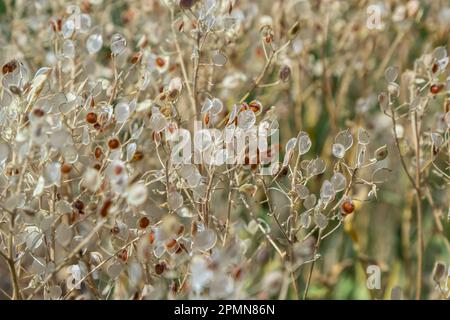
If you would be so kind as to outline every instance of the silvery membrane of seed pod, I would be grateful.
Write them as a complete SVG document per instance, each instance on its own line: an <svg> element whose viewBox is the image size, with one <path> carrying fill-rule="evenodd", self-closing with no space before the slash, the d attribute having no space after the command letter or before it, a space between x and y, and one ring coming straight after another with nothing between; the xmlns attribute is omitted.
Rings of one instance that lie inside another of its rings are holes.
<svg viewBox="0 0 450 320"><path fill-rule="evenodd" d="M158 111L157 112L153 112L153 113L150 119L150 125L152 129L159 133L160 132L166 127L167 123L167 121L163 115Z"/></svg>
<svg viewBox="0 0 450 320"><path fill-rule="evenodd" d="M394 82L397 78L398 76L399 70L397 67L391 66L385 70L385 78L388 83L390 82Z"/></svg>
<svg viewBox="0 0 450 320"><path fill-rule="evenodd" d="M122 123L125 122L129 118L130 114L129 104L126 102L120 102L114 107L115 118L118 123Z"/></svg>
<svg viewBox="0 0 450 320"><path fill-rule="evenodd" d="M89 128L86 124L84 127L83 125L82 137L82 141L81 141L83 145L88 145L90 142Z"/></svg>
<svg viewBox="0 0 450 320"><path fill-rule="evenodd" d="M73 34L75 30L75 24L73 19L71 18L69 18L63 25L61 28L61 32L62 32L64 38L66 39L70 38Z"/></svg>
<svg viewBox="0 0 450 320"><path fill-rule="evenodd" d="M212 100L208 98L206 98L202 106L201 113L205 113L211 110L212 106Z"/></svg>
<svg viewBox="0 0 450 320"><path fill-rule="evenodd" d="M345 151L346 151L343 145L339 143L334 143L332 147L332 154L337 158L342 159L345 155Z"/></svg>
<svg viewBox="0 0 450 320"><path fill-rule="evenodd" d="M326 216L322 213L320 212L318 212L314 214L314 221L317 226L321 229L325 229L328 224L328 220Z"/></svg>
<svg viewBox="0 0 450 320"><path fill-rule="evenodd" d="M309 228L311 224L311 219L312 221L310 214L307 212L303 213L302 213L300 217L300 223L303 229L304 228Z"/></svg>
<svg viewBox="0 0 450 320"><path fill-rule="evenodd" d="M433 143L436 148L440 148L443 144L444 143L444 139L440 134L436 132L432 132L431 135L431 139Z"/></svg>
<svg viewBox="0 0 450 320"><path fill-rule="evenodd" d="M450 128L450 111L449 111L445 114L444 119L447 127Z"/></svg>
<svg viewBox="0 0 450 320"><path fill-rule="evenodd" d="M46 165L44 169L44 173L45 185L47 187L54 185L55 185L59 186L61 177L61 173L60 169L61 165L59 162L51 162Z"/></svg>
<svg viewBox="0 0 450 320"><path fill-rule="evenodd" d="M146 200L147 198L147 189L143 183L138 182L129 187L127 194L127 203L133 206L139 206L143 204Z"/></svg>
<svg viewBox="0 0 450 320"><path fill-rule="evenodd" d="M393 170L391 170L387 168L379 168L375 170L372 175L372 182L377 184L386 182L389 178L392 171Z"/></svg>
<svg viewBox="0 0 450 320"><path fill-rule="evenodd" d="M304 207L308 210L312 209L316 203L316 199L317 201L315 194L311 194L306 198L305 199L303 203Z"/></svg>
<svg viewBox="0 0 450 320"><path fill-rule="evenodd" d="M366 145L362 144L360 144L359 143L358 148L356 163L356 167L358 168L362 166L364 162L365 158L366 150Z"/></svg>
<svg viewBox="0 0 450 320"><path fill-rule="evenodd" d="M65 162L72 164L76 162L78 159L78 152L76 148L75 148L73 144L69 144L71 145L67 145L62 148L61 153L64 158Z"/></svg>
<svg viewBox="0 0 450 320"><path fill-rule="evenodd" d="M8 144L6 143L0 143L0 164L3 164L8 158L10 152L10 148Z"/></svg>
<svg viewBox="0 0 450 320"><path fill-rule="evenodd" d="M298 142L299 147L299 151L300 155L306 154L310 149L312 145L312 143L307 133L302 131L302 132L299 133L298 138L299 144Z"/></svg>
<svg viewBox="0 0 450 320"><path fill-rule="evenodd" d="M226 161L228 157L227 149L218 149L220 150L216 150L214 154L214 163L216 166L220 166L224 164Z"/></svg>
<svg viewBox="0 0 450 320"><path fill-rule="evenodd" d="M136 151L137 147L136 143L133 142L128 144L126 150L126 155L127 161L130 161L133 157Z"/></svg>
<svg viewBox="0 0 450 320"><path fill-rule="evenodd" d="M358 131L358 143L361 144L365 145L369 144L370 140L370 137L367 131L363 128L359 128Z"/></svg>
<svg viewBox="0 0 450 320"><path fill-rule="evenodd" d="M313 176L318 175L324 172L326 167L325 161L319 158L317 158L315 159L310 161L307 166L306 170L307 172L307 176L309 177Z"/></svg>
<svg viewBox="0 0 450 320"><path fill-rule="evenodd" d="M233 106L231 111L230 111L228 120L227 124L231 124L236 118L239 108L236 104L234 105Z"/></svg>
<svg viewBox="0 0 450 320"><path fill-rule="evenodd" d="M321 200L325 203L327 203L333 199L335 195L335 191L333 186L331 182L327 180L325 180L322 185L320 191L320 196Z"/></svg>
<svg viewBox="0 0 450 320"><path fill-rule="evenodd" d="M121 34L117 33L113 35L111 39L111 51L114 55L118 55L124 51L126 47L127 43L126 39L121 35Z"/></svg>
<svg viewBox="0 0 450 320"><path fill-rule="evenodd" d="M297 138L291 138L291 140L290 138L286 144L286 152L292 152L295 147L297 143Z"/></svg>
<svg viewBox="0 0 450 320"><path fill-rule="evenodd" d="M223 104L221 100L217 98L214 98L211 102L212 105L211 106L210 112L214 115L215 115L222 111L223 108Z"/></svg>
<svg viewBox="0 0 450 320"><path fill-rule="evenodd" d="M253 111L249 110L244 110L238 114L238 127L242 129L243 130L247 130L251 128L255 123L256 121L256 117Z"/></svg>
<svg viewBox="0 0 450 320"><path fill-rule="evenodd" d="M387 109L389 105L389 99L386 93L385 92L381 92L378 96L378 100L380 107L382 111L387 111Z"/></svg>
<svg viewBox="0 0 450 320"><path fill-rule="evenodd" d="M194 136L194 148L199 151L204 151L209 148L212 144L212 138L209 130L205 129L204 129L197 131Z"/></svg>
<svg viewBox="0 0 450 320"><path fill-rule="evenodd" d="M82 33L87 33L89 30L91 26L91 17L87 14L84 13L79 16L79 23L80 21L79 28L79 32Z"/></svg>
<svg viewBox="0 0 450 320"><path fill-rule="evenodd" d="M434 49L432 55L436 60L441 60L447 57L447 51L445 47L441 46Z"/></svg>
<svg viewBox="0 0 450 320"><path fill-rule="evenodd" d="M182 207L178 209L177 208L176 212L178 216L185 218L191 218L195 215L193 213L189 208L185 207Z"/></svg>
<svg viewBox="0 0 450 320"><path fill-rule="evenodd" d="M58 150L67 144L71 144L72 140L70 133L66 130L64 129L60 129L50 134L49 139L50 145Z"/></svg>
<svg viewBox="0 0 450 320"><path fill-rule="evenodd" d="M180 193L176 191L173 191L168 194L168 205L170 210L175 210L179 208L183 205L183 201L184 201L183 197Z"/></svg>
<svg viewBox="0 0 450 320"><path fill-rule="evenodd" d="M332 185L333 185L334 190L337 192L344 190L346 186L347 181L345 177L342 173L338 172L335 172L330 180Z"/></svg>
<svg viewBox="0 0 450 320"><path fill-rule="evenodd" d="M75 56L75 46L72 40L66 39L63 44L63 55L70 59L73 59Z"/></svg>
<svg viewBox="0 0 450 320"><path fill-rule="evenodd" d="M352 135L348 129L346 130L344 130L338 133L335 138L335 143L343 145L346 151L353 145L353 139Z"/></svg>
<svg viewBox="0 0 450 320"><path fill-rule="evenodd" d="M64 223L60 223L56 229L55 235L57 242L61 245L66 246L70 244L70 243L73 239L73 232L71 228L65 224Z"/></svg>
<svg viewBox="0 0 450 320"><path fill-rule="evenodd" d="M310 195L309 190L306 186L302 185L297 185L296 184L295 189L299 198L301 199L305 199Z"/></svg>
<svg viewBox="0 0 450 320"><path fill-rule="evenodd" d="M387 87L389 94L393 97L398 97L400 94L400 86L396 83L394 82L390 82Z"/></svg>
<svg viewBox="0 0 450 320"><path fill-rule="evenodd" d="M43 176L41 176L39 177L34 190L33 193L33 197L35 197L39 196L43 193L44 189L44 187L45 181Z"/></svg>
<svg viewBox="0 0 450 320"><path fill-rule="evenodd" d="M224 66L227 62L228 60L225 54L219 51L216 51L213 55L212 60L214 65L219 66Z"/></svg>
<svg viewBox="0 0 450 320"><path fill-rule="evenodd" d="M192 250L198 250L204 252L205 252L213 248L216 243L217 239L217 235L214 231L210 229L206 229L206 230L199 232L194 236L192 246Z"/></svg>
<svg viewBox="0 0 450 320"><path fill-rule="evenodd" d="M101 34L99 33L94 33L89 36L86 41L86 48L89 54L94 54L98 52L102 47L103 43L103 38Z"/></svg>

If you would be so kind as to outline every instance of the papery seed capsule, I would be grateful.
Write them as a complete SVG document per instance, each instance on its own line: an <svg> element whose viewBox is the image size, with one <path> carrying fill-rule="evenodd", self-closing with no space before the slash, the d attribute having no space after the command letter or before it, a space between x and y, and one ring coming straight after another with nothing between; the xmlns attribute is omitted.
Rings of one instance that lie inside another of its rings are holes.
<svg viewBox="0 0 450 320"><path fill-rule="evenodd" d="M434 84L430 87L430 91L432 94L436 94L440 92L444 86L441 84Z"/></svg>
<svg viewBox="0 0 450 320"><path fill-rule="evenodd" d="M70 172L72 168L73 167L69 164L66 163L62 164L61 169L61 173L66 174L70 173Z"/></svg>
<svg viewBox="0 0 450 320"><path fill-rule="evenodd" d="M86 121L91 124L93 124L97 122L97 115L93 112L89 112L86 117Z"/></svg>
<svg viewBox="0 0 450 320"><path fill-rule="evenodd" d="M108 145L110 149L117 149L120 145L120 143L118 139L117 138L113 138L108 141Z"/></svg>
<svg viewBox="0 0 450 320"><path fill-rule="evenodd" d="M102 217L106 217L108 215L110 207L111 207L112 203L113 202L109 199L107 199L103 204L101 210L100 209L100 214Z"/></svg>
<svg viewBox="0 0 450 320"><path fill-rule="evenodd" d="M166 265L163 261L162 263L159 263L155 265L155 271L157 275L161 275L165 270L166 269Z"/></svg>
<svg viewBox="0 0 450 320"><path fill-rule="evenodd" d="M342 205L341 207L342 211L342 215L346 216L347 215L353 213L355 209L355 206L351 200L345 200Z"/></svg>
<svg viewBox="0 0 450 320"><path fill-rule="evenodd" d="M139 219L139 227L143 229L147 228L149 226L150 222L150 221L147 217L143 217Z"/></svg>

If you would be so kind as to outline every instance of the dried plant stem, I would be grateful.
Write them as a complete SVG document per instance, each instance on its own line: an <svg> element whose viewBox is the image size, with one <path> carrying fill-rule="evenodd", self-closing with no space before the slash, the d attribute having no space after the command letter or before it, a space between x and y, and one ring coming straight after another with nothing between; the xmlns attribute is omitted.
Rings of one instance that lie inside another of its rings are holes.
<svg viewBox="0 0 450 320"><path fill-rule="evenodd" d="M197 116L198 112L197 111L196 100L189 84L188 76L181 49L178 39L174 24L174 12L172 8L171 13L171 28L174 40L175 45L179 60L183 77L186 87L188 91L188 95L191 103L192 111L195 116Z"/></svg>
<svg viewBox="0 0 450 320"><path fill-rule="evenodd" d="M303 296L303 300L306 300L313 272L315 265L316 260L315 257L318 251L319 251L321 240L322 234L322 230L324 229L319 229L318 237L314 248L313 257L313 261L312 261L306 284Z"/></svg>
<svg viewBox="0 0 450 320"><path fill-rule="evenodd" d="M424 247L423 232L423 218L421 198L420 181L421 177L420 156L420 130L418 122L418 116L416 111L414 114L414 122L415 144L415 157L416 161L415 172L416 198L417 222L418 237L417 248L417 253L418 263L416 277L416 300L420 299L422 290L423 256Z"/></svg>

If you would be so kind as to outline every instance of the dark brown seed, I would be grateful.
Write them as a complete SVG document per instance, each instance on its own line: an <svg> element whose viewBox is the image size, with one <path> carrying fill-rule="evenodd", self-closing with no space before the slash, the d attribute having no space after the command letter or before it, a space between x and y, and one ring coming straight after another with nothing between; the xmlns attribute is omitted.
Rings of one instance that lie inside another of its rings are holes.
<svg viewBox="0 0 450 320"><path fill-rule="evenodd" d="M150 221L147 217L143 217L139 219L139 227L143 229L147 228L149 226L150 222Z"/></svg>
<svg viewBox="0 0 450 320"><path fill-rule="evenodd" d="M63 174L67 174L70 173L71 169L72 169L72 165L65 163L61 166L61 171Z"/></svg>
<svg viewBox="0 0 450 320"><path fill-rule="evenodd" d="M347 215L353 213L355 209L355 206L352 201L348 200L346 200L342 205L342 213L343 215Z"/></svg>
<svg viewBox="0 0 450 320"><path fill-rule="evenodd" d="M106 217L108 215L110 207L111 207L112 203L113 202L109 199L107 199L103 204L101 210L100 209L100 214L102 217Z"/></svg>
<svg viewBox="0 0 450 320"><path fill-rule="evenodd" d="M79 211L82 211L84 208L84 204L82 200L78 199L73 202L72 206Z"/></svg>
<svg viewBox="0 0 450 320"><path fill-rule="evenodd" d="M134 153L132 160L133 161L139 161L143 159L144 155L142 151L138 150Z"/></svg>
<svg viewBox="0 0 450 320"><path fill-rule="evenodd" d="M113 138L108 141L108 145L110 149L117 149L120 145L120 143L118 139L117 138Z"/></svg>
<svg viewBox="0 0 450 320"><path fill-rule="evenodd" d="M155 265L155 271L157 275L160 275L165 271L166 267L165 263L163 262L161 263L159 263Z"/></svg>
<svg viewBox="0 0 450 320"><path fill-rule="evenodd" d="M198 0L180 0L180 7L183 9L187 10L191 8L196 2Z"/></svg>
<svg viewBox="0 0 450 320"><path fill-rule="evenodd" d="M96 159L98 159L103 155L103 151L101 147L96 147L94 151L94 155Z"/></svg>
<svg viewBox="0 0 450 320"><path fill-rule="evenodd" d="M440 92L444 86L441 84L434 84L430 87L430 91L432 94L436 94Z"/></svg>
<svg viewBox="0 0 450 320"><path fill-rule="evenodd" d="M155 61L157 65L161 68L165 66L166 63L164 59L160 57L157 57Z"/></svg>
<svg viewBox="0 0 450 320"><path fill-rule="evenodd" d="M17 67L17 62L16 60L12 60L3 65L2 70L3 74L5 74L13 72Z"/></svg>
<svg viewBox="0 0 450 320"><path fill-rule="evenodd" d="M40 118L41 116L42 118L45 114L43 110L41 109L37 108L33 110L33 115Z"/></svg>
<svg viewBox="0 0 450 320"><path fill-rule="evenodd" d="M86 121L91 124L93 124L97 122L97 115L93 112L89 112L86 117Z"/></svg>

